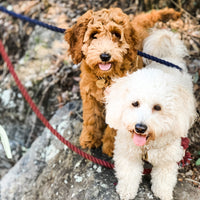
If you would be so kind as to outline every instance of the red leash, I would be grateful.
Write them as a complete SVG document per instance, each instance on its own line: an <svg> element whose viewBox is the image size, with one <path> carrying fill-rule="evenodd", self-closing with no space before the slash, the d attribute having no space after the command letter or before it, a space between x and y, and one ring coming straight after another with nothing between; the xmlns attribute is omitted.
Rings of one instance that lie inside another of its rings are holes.
<svg viewBox="0 0 200 200"><path fill-rule="evenodd" d="M7 64L7 66L15 81L19 89L26 100L30 106L37 116L46 127L58 138L61 142L69 147L69 149L70 149L86 159L87 159L95 163L111 169L115 166L114 165L108 162L97 158L84 152L80 149L75 146L68 141L55 130L48 121L43 115L37 107L36 105L31 98L19 79L9 58L5 50L1 40L0 41L0 54L1 54L3 59Z"/></svg>

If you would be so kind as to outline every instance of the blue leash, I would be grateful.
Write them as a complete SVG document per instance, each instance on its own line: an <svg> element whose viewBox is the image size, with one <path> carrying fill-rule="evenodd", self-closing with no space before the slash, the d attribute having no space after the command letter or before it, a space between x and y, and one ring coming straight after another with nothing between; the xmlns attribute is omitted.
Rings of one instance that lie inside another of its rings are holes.
<svg viewBox="0 0 200 200"><path fill-rule="evenodd" d="M0 7L0 11L1 11L10 15L16 18L18 18L24 21L26 21L33 24L41 26L48 29L56 32L63 33L67 30L65 29L59 28L55 26L49 25L40 21L36 20L37 19L32 19L26 16L19 14L16 13L12 11L7 10L5 7L1 6ZM175 68L181 71L183 70L178 66L174 64L158 58L145 53L138 50L137 53L139 56L144 57L146 58L154 61L160 63L169 67Z"/></svg>
<svg viewBox="0 0 200 200"><path fill-rule="evenodd" d="M1 11L10 15L16 18L18 18L24 21L26 21L33 24L41 26L48 29L56 32L63 33L65 32L65 29L60 28L50 25L47 24L39 21L35 19L32 19L26 16L19 14L16 13L12 11L7 10L5 7L1 6L0 7L0 11Z"/></svg>
<svg viewBox="0 0 200 200"><path fill-rule="evenodd" d="M146 58L159 63L165 65L169 67L175 68L181 71L183 71L181 70L183 69L178 66L172 63L161 59L145 53L138 50L137 49L137 54L142 57Z"/></svg>

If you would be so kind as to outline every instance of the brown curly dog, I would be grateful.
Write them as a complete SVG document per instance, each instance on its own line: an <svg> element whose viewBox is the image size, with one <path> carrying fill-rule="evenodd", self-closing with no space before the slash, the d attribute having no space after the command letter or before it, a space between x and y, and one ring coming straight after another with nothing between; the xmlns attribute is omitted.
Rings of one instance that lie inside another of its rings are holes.
<svg viewBox="0 0 200 200"><path fill-rule="evenodd" d="M137 50L142 50L142 42L148 34L148 28L152 28L157 21L167 21L171 19L177 20L180 16L180 13L172 9L167 8L160 10L154 10L149 13L143 13L137 16L131 21L129 17L118 8L113 8L109 9L103 9L94 13L91 9L78 19L75 25L74 25L65 32L65 39L69 44L69 52L71 55L74 63L81 63L81 75L80 88L83 105L83 127L80 139L80 143L83 148L90 148L99 147L103 143L103 152L112 157L114 142L115 131L105 124L104 107L104 89L111 84L111 79L115 77L122 77L128 72L132 72L143 66L141 58L137 57Z"/></svg>

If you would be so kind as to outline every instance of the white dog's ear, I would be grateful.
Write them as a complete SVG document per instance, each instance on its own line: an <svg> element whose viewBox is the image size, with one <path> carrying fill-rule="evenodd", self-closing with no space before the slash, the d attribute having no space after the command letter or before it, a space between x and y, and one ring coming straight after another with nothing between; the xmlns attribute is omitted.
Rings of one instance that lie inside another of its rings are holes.
<svg viewBox="0 0 200 200"><path fill-rule="evenodd" d="M188 133L189 128L190 129L194 122L197 116L196 107L196 103L195 98L192 91L187 90L181 87L179 87L178 90L179 98L181 98L182 99L177 99L178 112L177 123L176 121L177 127L177 134L182 137L186 137Z"/></svg>
<svg viewBox="0 0 200 200"><path fill-rule="evenodd" d="M121 118L125 105L126 107L124 99L126 98L126 94L128 93L128 88L127 88L125 83L126 81L126 77L122 78L120 78L109 87L105 90L106 114L106 122L111 128L118 129L121 127Z"/></svg>

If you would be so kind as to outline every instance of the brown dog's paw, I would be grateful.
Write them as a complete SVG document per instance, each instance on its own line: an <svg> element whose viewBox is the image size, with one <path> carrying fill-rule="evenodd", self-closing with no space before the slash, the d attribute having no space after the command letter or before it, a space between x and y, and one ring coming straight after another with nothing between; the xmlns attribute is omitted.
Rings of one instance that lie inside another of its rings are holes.
<svg viewBox="0 0 200 200"><path fill-rule="evenodd" d="M83 128L81 135L79 139L80 144L82 148L89 148L89 149L93 148L97 148L102 144L101 140L101 136L100 136L101 134L96 133L98 132L94 132L92 133L85 128Z"/></svg>
<svg viewBox="0 0 200 200"><path fill-rule="evenodd" d="M113 153L114 147L113 143L112 143L108 141L104 143L103 142L102 151L102 152L110 157L113 157Z"/></svg>
<svg viewBox="0 0 200 200"><path fill-rule="evenodd" d="M113 156L114 144L115 139L114 139L116 134L116 130L111 128L108 125L107 128L105 130L104 135L102 140L103 144L102 148L102 152L106 154L111 157Z"/></svg>

